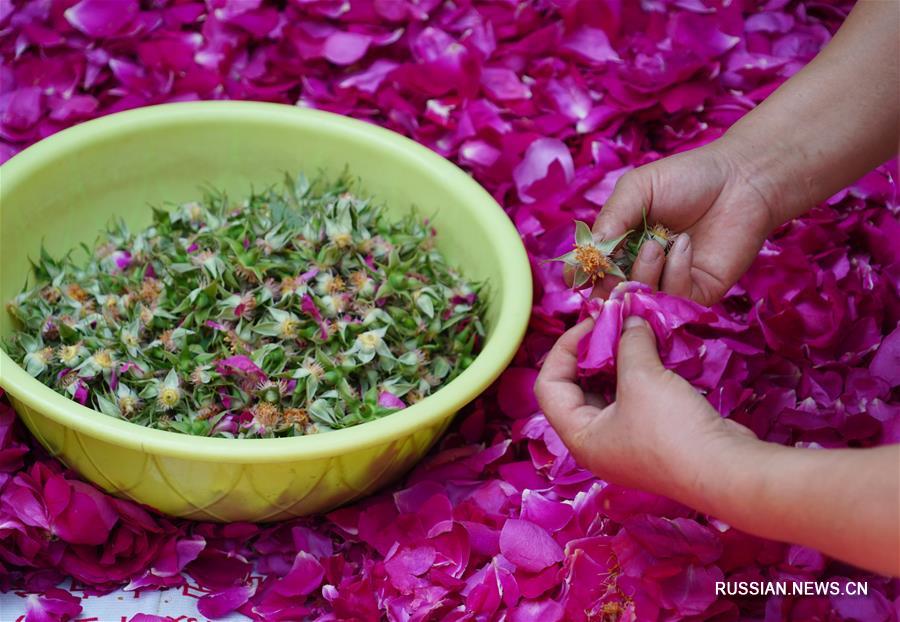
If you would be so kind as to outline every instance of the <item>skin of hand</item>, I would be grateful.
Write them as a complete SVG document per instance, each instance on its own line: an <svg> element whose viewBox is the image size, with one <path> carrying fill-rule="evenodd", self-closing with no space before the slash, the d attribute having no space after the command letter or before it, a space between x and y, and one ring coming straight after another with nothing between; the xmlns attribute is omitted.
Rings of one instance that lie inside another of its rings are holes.
<svg viewBox="0 0 900 622"><path fill-rule="evenodd" d="M668 255L656 244L645 244L632 270L631 278L707 305L716 303L751 264L769 233L781 222L773 207L779 204L777 184L773 181L751 180L745 171L748 164L724 141L717 141L706 146L669 157L628 172L622 177L594 223L594 232L601 238L610 239L639 226L645 212L649 222L658 222L679 233ZM594 293L604 298L614 284L613 279L603 278Z"/></svg>
<svg viewBox="0 0 900 622"><path fill-rule="evenodd" d="M593 328L593 320L587 319L565 333L547 356L535 384L536 395L547 417L580 465L615 483L677 498L687 495L687 488L703 476L706 461L698 459L723 442L727 443L734 434L753 435L750 430L718 415L703 396L678 375L662 367L652 333L640 318L629 318L618 348L616 401L608 405L597 395L585 393L577 383L577 343Z"/></svg>
<svg viewBox="0 0 900 622"><path fill-rule="evenodd" d="M763 242L772 230L837 192L895 154L900 128L900 57L900 3L895 0L863 0L856 5L835 37L813 61L711 144L646 165L622 175L592 227L599 238L611 239L640 226L645 212L649 223L661 223L680 235L667 258L649 243L632 268L631 278L708 305L717 302L751 264ZM594 294L604 297L616 283L616 278L606 277L595 287Z"/></svg>
<svg viewBox="0 0 900 622"><path fill-rule="evenodd" d="M792 448L758 440L750 430L721 416L686 381L661 365L652 331L640 318L628 318L618 347L616 400L608 405L597 396L583 391L577 381L577 343L593 328L593 320L587 319L564 334L547 356L534 387L541 409L579 463L607 481L667 496L754 535L811 546L844 561L887 575L900 575L900 445L869 449L823 450Z"/></svg>

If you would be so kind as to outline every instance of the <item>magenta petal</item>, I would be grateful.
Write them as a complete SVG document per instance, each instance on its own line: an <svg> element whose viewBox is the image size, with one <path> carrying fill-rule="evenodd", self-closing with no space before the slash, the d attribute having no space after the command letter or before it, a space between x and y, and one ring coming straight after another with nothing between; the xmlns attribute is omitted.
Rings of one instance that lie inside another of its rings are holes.
<svg viewBox="0 0 900 622"><path fill-rule="evenodd" d="M541 527L527 520L509 519L504 525L500 535L500 549L504 557L521 569L531 572L538 572L550 565L563 560L563 551L553 538Z"/></svg>
<svg viewBox="0 0 900 622"><path fill-rule="evenodd" d="M540 410L534 395L533 389L537 374L537 370L532 369L511 367L506 370L501 377L499 384L499 392L498 396L500 409L505 414L515 419L522 418L532 414Z"/></svg>
<svg viewBox="0 0 900 622"><path fill-rule="evenodd" d="M888 336L884 338L870 364L869 368L872 373L882 378L895 386L900 385L900 327L893 330Z"/></svg>
<svg viewBox="0 0 900 622"><path fill-rule="evenodd" d="M676 44L683 45L706 57L718 56L736 45L740 41L739 37L728 35L722 32L716 16L710 15L700 15L687 12L683 12L675 15L670 23L673 40Z"/></svg>
<svg viewBox="0 0 900 622"><path fill-rule="evenodd" d="M249 585L240 585L206 595L200 598L197 604L197 608L200 613L208 618L213 619L221 618L236 610L247 602L256 590L255 586Z"/></svg>
<svg viewBox="0 0 900 622"><path fill-rule="evenodd" d="M600 64L620 60L618 55L612 47L606 34L603 30L587 26L582 26L566 36L563 41L562 49L571 52L584 61L595 64Z"/></svg>
<svg viewBox="0 0 900 622"><path fill-rule="evenodd" d="M369 94L374 94L391 72L399 66L398 63L383 59L378 59L366 70L362 71L344 79L338 84L342 88L354 88Z"/></svg>
<svg viewBox="0 0 900 622"><path fill-rule="evenodd" d="M85 34L97 38L110 37L120 32L139 12L139 3L135 0L82 0L65 11L65 17L71 25Z"/></svg>
<svg viewBox="0 0 900 622"><path fill-rule="evenodd" d="M579 343L579 367L594 372L611 369L615 364L618 340L621 333L622 323L621 302L616 299L603 302L591 333Z"/></svg>
<svg viewBox="0 0 900 622"><path fill-rule="evenodd" d="M305 596L311 593L321 585L324 575L324 569L317 559L304 551L299 551L296 556L290 571L279 581L275 585L273 589L283 596L292 597L298 597Z"/></svg>
<svg viewBox="0 0 900 622"><path fill-rule="evenodd" d="M528 189L537 182L544 179L547 175L553 163L558 163L561 167L567 181L571 179L574 173L574 165L571 153L564 143L558 139L548 138L540 138L531 143L526 151L523 159L513 171L513 175L520 199L526 202L530 202L536 200L529 194Z"/></svg>
<svg viewBox="0 0 900 622"><path fill-rule="evenodd" d="M42 595L33 594L26 596L26 610L24 622L58 622L75 618L82 610L80 603L81 599L64 590L53 587L46 589Z"/></svg>
<svg viewBox="0 0 900 622"><path fill-rule="evenodd" d="M723 576L722 572L717 566L707 567L691 565L686 567L679 574L663 579L659 582L661 590L661 601L664 606L674 610L681 616L699 615L716 600L714 593L716 582L722 580Z"/></svg>
<svg viewBox="0 0 900 622"><path fill-rule="evenodd" d="M186 567L186 572L194 578L200 586L212 590L222 590L243 583L246 579L251 569L251 565L240 555L228 553L219 549L207 547L192 561Z"/></svg>
<svg viewBox="0 0 900 622"><path fill-rule="evenodd" d="M220 7L215 9L215 15L217 19L228 22L248 12L260 8L263 0L220 0L213 5Z"/></svg>
<svg viewBox="0 0 900 622"><path fill-rule="evenodd" d="M97 100L89 95L74 95L76 96L61 99L51 105L50 118L59 121L66 121L70 119L75 119L88 117L93 112L97 109Z"/></svg>
<svg viewBox="0 0 900 622"><path fill-rule="evenodd" d="M169 545L164 548L159 558L151 571L156 575L162 577L174 576L182 571L187 564L195 560L206 547L206 540L200 536L169 541Z"/></svg>
<svg viewBox="0 0 900 622"><path fill-rule="evenodd" d="M460 146L459 155L462 162L466 164L482 166L487 167L493 165L501 157L501 151L483 140L473 140L466 142Z"/></svg>
<svg viewBox="0 0 900 622"><path fill-rule="evenodd" d="M422 582L416 578L429 570L434 562L436 555L435 549L430 546L403 548L385 561L385 568L393 586L403 593L409 593L422 586Z"/></svg>
<svg viewBox="0 0 900 622"><path fill-rule="evenodd" d="M50 513L51 530L62 539L73 544L103 544L107 539L112 528L118 520L118 516L105 495L95 488L82 482L65 480L62 476L50 476L45 489L47 506Z"/></svg>
<svg viewBox="0 0 900 622"><path fill-rule="evenodd" d="M339 65L349 65L357 61L363 57L372 41L370 36L352 32L339 32L334 33L327 38L323 47L323 55L332 62Z"/></svg>
<svg viewBox="0 0 900 622"><path fill-rule="evenodd" d="M264 371L259 367L248 357L244 355L237 355L228 358L219 360L215 362L216 370L219 374L226 375L234 374L245 376L259 380L265 380L267 377Z"/></svg>
<svg viewBox="0 0 900 622"><path fill-rule="evenodd" d="M31 127L40 119L42 112L42 93L40 88L34 87L27 87L0 94L0 129L6 131L10 130L21 131Z"/></svg>
<svg viewBox="0 0 900 622"><path fill-rule="evenodd" d="M402 400L392 393L387 391L381 391L378 397L378 406L390 409L401 409L406 407L406 405Z"/></svg>
<svg viewBox="0 0 900 622"><path fill-rule="evenodd" d="M552 533L558 531L567 525L574 513L572 505L552 500L537 492L530 490L524 490L522 494L522 505L521 518L538 525Z"/></svg>
<svg viewBox="0 0 900 622"><path fill-rule="evenodd" d="M625 528L628 534L656 557L662 558L671 557L691 557L703 564L713 563L721 554L722 546L717 534L711 529L687 518L670 519L648 516L640 516L627 521Z"/></svg>
<svg viewBox="0 0 900 622"><path fill-rule="evenodd" d="M484 90L494 99L500 101L507 100L525 99L531 96L531 92L529 88L519 80L519 78L515 72L509 69L503 68L486 68L482 70L481 79Z"/></svg>
<svg viewBox="0 0 900 622"><path fill-rule="evenodd" d="M510 622L561 622L564 618L564 607L555 601L547 599L540 601L523 601L512 610L510 617Z"/></svg>

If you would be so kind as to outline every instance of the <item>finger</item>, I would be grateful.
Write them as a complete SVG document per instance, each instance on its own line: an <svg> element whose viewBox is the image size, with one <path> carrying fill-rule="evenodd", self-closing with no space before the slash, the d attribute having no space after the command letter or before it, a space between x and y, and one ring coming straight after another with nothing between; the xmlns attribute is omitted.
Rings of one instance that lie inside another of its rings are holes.
<svg viewBox="0 0 900 622"><path fill-rule="evenodd" d="M618 284L622 282L622 279L613 275L606 275L594 285L591 293L591 297L606 300L612 291Z"/></svg>
<svg viewBox="0 0 900 622"><path fill-rule="evenodd" d="M650 205L650 194L649 177L638 169L625 173L617 182L613 192L601 209L593 225L593 232L603 239L611 239L619 236L642 222L645 213L649 213Z"/></svg>
<svg viewBox="0 0 900 622"><path fill-rule="evenodd" d="M622 335L619 344L617 359L617 374L620 385L623 379L642 381L639 377L651 372L663 369L658 352L654 334L645 321L637 316L629 316L625 321ZM647 387L649 391L652 387Z"/></svg>
<svg viewBox="0 0 900 622"><path fill-rule="evenodd" d="M586 404L595 408L601 410L609 405L606 400L598 394L590 392L585 392L584 395Z"/></svg>
<svg viewBox="0 0 900 622"><path fill-rule="evenodd" d="M588 318L563 334L547 355L535 383L535 395L548 418L552 418L561 413L572 411L585 404L585 395L576 382L577 372L577 347L579 342L593 327L593 320Z"/></svg>
<svg viewBox="0 0 900 622"><path fill-rule="evenodd" d="M692 285L691 270L693 258L693 251L690 236L686 233L681 233L677 237L675 242L666 259L661 284L663 291L675 295L686 297L690 297L692 292Z"/></svg>
<svg viewBox="0 0 900 622"><path fill-rule="evenodd" d="M641 247L639 254L632 267L630 277L632 280L639 281L648 285L654 289L658 289L665 262L665 256L661 245L651 240L647 240Z"/></svg>

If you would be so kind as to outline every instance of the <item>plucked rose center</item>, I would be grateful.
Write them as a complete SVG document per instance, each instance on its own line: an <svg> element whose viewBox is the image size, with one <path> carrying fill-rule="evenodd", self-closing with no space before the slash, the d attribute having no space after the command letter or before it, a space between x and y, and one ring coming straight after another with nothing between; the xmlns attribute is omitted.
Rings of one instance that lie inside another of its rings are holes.
<svg viewBox="0 0 900 622"><path fill-rule="evenodd" d="M179 402L181 395L180 389L173 387L165 387L160 391L159 398L159 403L166 409L174 407Z"/></svg>
<svg viewBox="0 0 900 622"><path fill-rule="evenodd" d="M299 322L293 318L286 318L281 322L280 326L280 330L282 337L288 338L296 336L297 331L299 326Z"/></svg>
<svg viewBox="0 0 900 622"><path fill-rule="evenodd" d="M338 233L333 236L332 240L337 247L341 248L345 248L349 247L352 243L352 238L351 234L347 233Z"/></svg>
<svg viewBox="0 0 900 622"><path fill-rule="evenodd" d="M119 408L121 413L125 415L133 413L136 405L136 401L135 398L126 395L119 399Z"/></svg>
<svg viewBox="0 0 900 622"><path fill-rule="evenodd" d="M650 234L655 237L659 238L665 241L669 241L672 236L672 232L666 227L660 224L655 224L650 230Z"/></svg>
<svg viewBox="0 0 900 622"><path fill-rule="evenodd" d="M108 369L111 367L113 362L109 350L101 350L93 355L94 362L100 367L104 369Z"/></svg>
<svg viewBox="0 0 900 622"><path fill-rule="evenodd" d="M357 338L362 346L367 349L375 349L381 344L382 338L376 333L372 331L368 331L359 335Z"/></svg>
<svg viewBox="0 0 900 622"><path fill-rule="evenodd" d="M273 427L277 425L281 416L280 410L273 404L267 402L263 402L256 405L253 410L255 420L263 427Z"/></svg>
<svg viewBox="0 0 900 622"><path fill-rule="evenodd" d="M612 267L609 261L600 250L592 246L577 246L575 250L575 257L585 272L593 276L602 276L611 270Z"/></svg>
<svg viewBox="0 0 900 622"><path fill-rule="evenodd" d="M64 346L59 353L59 357L61 361L66 365L70 365L75 362L78 355L79 348L76 346L69 345L71 346Z"/></svg>

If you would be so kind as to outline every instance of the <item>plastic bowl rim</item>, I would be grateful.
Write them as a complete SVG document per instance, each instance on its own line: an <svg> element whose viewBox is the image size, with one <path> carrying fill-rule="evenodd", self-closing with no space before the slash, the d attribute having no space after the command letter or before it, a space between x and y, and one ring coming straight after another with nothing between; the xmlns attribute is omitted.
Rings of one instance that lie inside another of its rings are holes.
<svg viewBox="0 0 900 622"><path fill-rule="evenodd" d="M102 141L125 133L182 121L222 119L324 126L329 133L337 132L405 155L414 169L435 169L456 187L467 203L482 206L473 213L480 226L490 229L501 254L501 286L489 284L492 295L500 297L495 329L471 365L454 380L419 402L390 415L349 428L308 436L267 439L236 439L201 437L152 429L105 415L62 396L30 375L0 347L0 386L19 402L67 428L108 443L158 455L195 460L264 463L315 459L343 454L405 438L424 428L435 427L480 394L499 376L512 359L525 333L531 312L532 286L530 263L517 230L497 202L482 187L458 167L427 148L399 134L371 124L332 113L279 104L234 101L173 103L146 107L108 115L60 131L23 150L0 167L0 211L9 189L28 179L49 161L76 154L86 143Z"/></svg>

